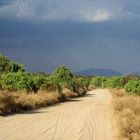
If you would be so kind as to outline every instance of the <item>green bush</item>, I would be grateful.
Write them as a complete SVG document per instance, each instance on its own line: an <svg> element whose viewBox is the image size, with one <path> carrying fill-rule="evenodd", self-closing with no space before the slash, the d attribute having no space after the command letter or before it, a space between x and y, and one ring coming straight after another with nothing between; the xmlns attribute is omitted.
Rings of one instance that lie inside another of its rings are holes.
<svg viewBox="0 0 140 140"><path fill-rule="evenodd" d="M135 93L136 95L140 95L140 80L138 81L129 81L125 86L126 93L127 92L129 92L133 94Z"/></svg>
<svg viewBox="0 0 140 140"><path fill-rule="evenodd" d="M126 75L128 76L123 76L121 80L121 83L123 87L130 81L136 81L140 80L140 78L138 76L130 75Z"/></svg>
<svg viewBox="0 0 140 140"><path fill-rule="evenodd" d="M6 57L1 54L0 55L0 75L3 73L13 72L24 71L24 69L23 65L17 64L12 62Z"/></svg>
<svg viewBox="0 0 140 140"><path fill-rule="evenodd" d="M80 95L84 95L85 94L87 90L85 86L85 81L84 83L83 79L75 77L73 78L74 84L74 88L73 89L75 90L72 90Z"/></svg>
<svg viewBox="0 0 140 140"><path fill-rule="evenodd" d="M1 79L1 83L2 89L6 90L15 91L21 90L28 91L34 91L35 87L34 81L33 80L32 75L24 72L19 72L15 73L12 73L2 74Z"/></svg>
<svg viewBox="0 0 140 140"><path fill-rule="evenodd" d="M107 88L121 88L122 87L121 80L122 77L113 77L109 78L105 81L102 83L102 87Z"/></svg>
<svg viewBox="0 0 140 140"><path fill-rule="evenodd" d="M35 87L35 91L36 91L42 88L47 85L47 78L45 76L41 75L36 75L38 76L33 76L33 80Z"/></svg>
<svg viewBox="0 0 140 140"><path fill-rule="evenodd" d="M78 77L79 84L86 90L87 90L91 81L91 79L86 77L80 77L79 79Z"/></svg>
<svg viewBox="0 0 140 140"><path fill-rule="evenodd" d="M71 89L71 90L75 90L74 89L73 74L71 72L67 67L63 66L59 66L47 79L49 84L51 84L55 85L55 86L57 89L59 94L63 93L62 92L62 88L64 87L67 87Z"/></svg>
<svg viewBox="0 0 140 140"><path fill-rule="evenodd" d="M96 87L102 87L102 83L106 81L108 79L104 77L93 77L91 81L91 85L92 85Z"/></svg>
<svg viewBox="0 0 140 140"><path fill-rule="evenodd" d="M78 86L86 91L89 85L90 81L88 78L85 78L83 77L75 81L74 78L73 74L71 72L67 67L63 66L59 66L52 74L48 76L44 73L41 72L41 73L30 74L25 72L23 65L18 64L14 63L11 61L6 57L0 54L0 89L4 90L15 91L21 90L28 91L28 92L31 91L37 92L38 90L42 88L45 89L51 89L54 91L56 88L58 92L58 93L62 94L62 89L66 87L67 88L74 92L76 91L76 87L78 87Z"/></svg>
<svg viewBox="0 0 140 140"><path fill-rule="evenodd" d="M95 86L95 87L110 88L121 88L122 86L121 79L123 78L118 76L116 77L107 77L109 78L105 77L93 77L91 81L91 85Z"/></svg>

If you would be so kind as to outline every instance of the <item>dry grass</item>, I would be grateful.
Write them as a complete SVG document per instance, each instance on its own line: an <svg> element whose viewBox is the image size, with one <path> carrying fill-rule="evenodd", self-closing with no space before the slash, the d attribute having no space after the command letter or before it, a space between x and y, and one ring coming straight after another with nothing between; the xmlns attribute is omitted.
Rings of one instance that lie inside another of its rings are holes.
<svg viewBox="0 0 140 140"><path fill-rule="evenodd" d="M132 110L134 114L139 115L140 115L140 97L136 96L123 96L125 97L120 97L115 99L114 102L114 109L117 111L122 111L123 109L127 109Z"/></svg>
<svg viewBox="0 0 140 140"><path fill-rule="evenodd" d="M41 107L55 104L66 100L66 98L72 97L76 97L81 96L77 93L75 93L64 87L63 92L61 97L57 92L53 91L52 92L47 90L41 90L36 93L30 93L20 92L16 92L0 91L0 115L5 115L9 114L13 112L19 112L24 110L28 110L35 109Z"/></svg>
<svg viewBox="0 0 140 140"><path fill-rule="evenodd" d="M114 96L113 105L117 118L118 125L120 129L120 132L122 135L130 140L140 140L140 97L138 96L134 96L130 95L132 96ZM115 95L119 95L122 93L118 93L121 91L118 91L119 92ZM114 95L117 91L113 92L115 91L112 91Z"/></svg>
<svg viewBox="0 0 140 140"><path fill-rule="evenodd" d="M114 89L108 89L112 92L110 93L113 93L113 97L123 97L125 94L125 90L123 89L118 89L120 90Z"/></svg>
<svg viewBox="0 0 140 140"><path fill-rule="evenodd" d="M133 140L137 140L138 137L140 140L140 116L135 115L133 111L129 109L124 109L119 115L119 121L121 133L123 136L128 137L128 138Z"/></svg>
<svg viewBox="0 0 140 140"><path fill-rule="evenodd" d="M64 88L62 92L65 97L77 97L78 95L79 94L75 93L69 89L68 88Z"/></svg>
<svg viewBox="0 0 140 140"><path fill-rule="evenodd" d="M39 107L50 105L57 103L61 101L61 97L56 93L52 92L53 93L47 93L44 91L39 91L39 92L35 94L36 93L29 93L29 94L22 92L22 93L17 92L13 93L4 92L0 92L0 114L3 115L8 114L12 112L19 112L23 110L35 109Z"/></svg>

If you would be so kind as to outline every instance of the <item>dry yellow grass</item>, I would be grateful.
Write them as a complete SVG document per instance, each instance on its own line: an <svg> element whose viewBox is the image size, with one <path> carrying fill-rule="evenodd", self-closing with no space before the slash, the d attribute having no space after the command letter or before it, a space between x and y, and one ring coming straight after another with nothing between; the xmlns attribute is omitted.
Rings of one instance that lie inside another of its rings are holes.
<svg viewBox="0 0 140 140"><path fill-rule="evenodd" d="M35 109L41 107L50 105L55 104L61 102L65 100L65 97L76 97L81 96L78 94L73 92L66 88L65 89L64 87L63 92L61 97L57 92L53 91L53 92L46 90L40 90L36 93L17 92L0 91L0 115L5 115L14 112L19 112L24 110Z"/></svg>
<svg viewBox="0 0 140 140"><path fill-rule="evenodd" d="M79 94L75 93L69 89L68 88L64 88L62 92L65 97L77 97L78 95Z"/></svg>
<svg viewBox="0 0 140 140"><path fill-rule="evenodd" d="M1 90L0 95L0 114L2 115L7 114L13 112L18 112L23 110L34 109L35 109L42 106L51 105L57 103L61 101L61 97L56 93L52 92L51 93L47 93L44 91L38 91L38 93L34 94L36 93L29 93L29 94L22 92L17 92L13 93L3 92Z"/></svg>
<svg viewBox="0 0 140 140"><path fill-rule="evenodd" d="M123 97L125 94L125 90L123 89L118 89L120 90L114 89L108 89L112 92L110 93L113 93L113 97Z"/></svg>
<svg viewBox="0 0 140 140"><path fill-rule="evenodd" d="M117 118L118 126L119 126L121 135L129 139L130 140L140 140L140 97L138 96L132 96L132 95L130 96L114 96L113 105ZM119 95L122 93L118 93L121 91L113 91L112 90L113 94L117 93L117 95Z"/></svg>

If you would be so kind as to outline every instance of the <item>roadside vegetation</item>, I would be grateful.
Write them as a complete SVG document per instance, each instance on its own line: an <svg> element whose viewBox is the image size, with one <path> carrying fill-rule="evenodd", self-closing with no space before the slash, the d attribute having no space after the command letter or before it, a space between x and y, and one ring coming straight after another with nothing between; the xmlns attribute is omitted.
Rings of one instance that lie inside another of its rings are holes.
<svg viewBox="0 0 140 140"><path fill-rule="evenodd" d="M73 75L71 71L67 67L63 66L59 66L52 74L48 75L47 75L43 73L38 73L34 74L26 72L23 65L17 64L11 61L6 57L2 55L0 55L0 115L4 115L9 114L15 112L19 112L23 110L34 109L43 106L50 105L64 101L65 101L70 97L76 97L84 95L87 91L90 82L89 78L83 77L77 77Z"/></svg>
<svg viewBox="0 0 140 140"><path fill-rule="evenodd" d="M140 138L140 96L134 93L133 95L132 93L130 94L126 93L125 90L111 90L111 91L113 94L114 95L113 104L114 111L116 118L119 129L119 131L122 137L122 139L135 140L139 140Z"/></svg>
<svg viewBox="0 0 140 140"><path fill-rule="evenodd" d="M122 76L106 77L93 77L91 81L91 85L95 88L102 88L117 89L126 89L124 90L130 94L140 95L140 78L139 76L135 76L131 75L133 76L129 75L131 76Z"/></svg>
<svg viewBox="0 0 140 140"><path fill-rule="evenodd" d="M16 112L20 112L24 110L36 109L37 108L55 104L61 102L65 101L72 97L77 97L85 95L88 89L103 88L110 89L114 97L113 102L113 106L120 130L121 135L126 138L130 140L140 140L140 77L131 75L129 76L102 77L93 77L75 76L70 70L70 69L65 66L60 66L52 73L48 75L44 73L30 73L26 72L24 66L20 64L17 64L11 61L6 57L0 54L0 115L5 115L10 114Z"/></svg>
<svg viewBox="0 0 140 140"><path fill-rule="evenodd" d="M140 77L138 76L120 76L116 77L108 77L110 78L104 77L93 77L91 81L92 86L95 88L106 88L110 89L113 94L113 107L117 122L122 139L135 140L140 140Z"/></svg>

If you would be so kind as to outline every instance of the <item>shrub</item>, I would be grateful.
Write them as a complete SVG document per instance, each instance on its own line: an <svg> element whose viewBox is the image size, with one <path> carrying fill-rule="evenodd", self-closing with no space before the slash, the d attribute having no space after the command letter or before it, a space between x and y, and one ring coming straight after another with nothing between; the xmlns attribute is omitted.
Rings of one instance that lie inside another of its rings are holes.
<svg viewBox="0 0 140 140"><path fill-rule="evenodd" d="M13 72L24 71L24 69L23 65L17 64L12 62L6 57L1 54L0 55L0 74L4 73Z"/></svg>
<svg viewBox="0 0 140 140"><path fill-rule="evenodd" d="M139 80L139 77L131 75L127 75L129 76L123 76L121 80L121 83L123 87L130 81L135 81Z"/></svg>
<svg viewBox="0 0 140 140"><path fill-rule="evenodd" d="M33 76L33 80L35 87L35 91L36 91L46 86L47 84L47 78L45 76L41 75L36 75L38 76Z"/></svg>
<svg viewBox="0 0 140 140"><path fill-rule="evenodd" d="M87 91L90 83L91 81L91 79L89 78L84 77L80 77L79 79L78 77L78 80L81 86Z"/></svg>
<svg viewBox="0 0 140 140"><path fill-rule="evenodd" d="M35 89L35 85L33 80L32 75L24 72L16 72L18 73L14 73L2 74L1 79L1 83L2 89L12 91L22 90L27 91L33 91Z"/></svg>
<svg viewBox="0 0 140 140"><path fill-rule="evenodd" d="M74 89L73 74L71 72L67 67L63 66L59 66L47 79L49 84L52 84L56 86L58 93L62 94L60 93L62 93L62 88L66 86L72 90L74 90Z"/></svg>
<svg viewBox="0 0 140 140"><path fill-rule="evenodd" d="M34 109L42 106L51 105L62 101L61 98L62 97L57 96L59 95L53 92L49 93L45 91L38 91L38 93L37 94L31 93L28 94L24 92L19 92L21 93L16 92L12 93L14 92L6 93L8 92L0 92L0 115L6 115L13 112L19 112L23 110L25 110Z"/></svg>
<svg viewBox="0 0 140 140"><path fill-rule="evenodd" d="M133 94L135 93L136 95L140 95L140 80L138 81L131 81L126 84L125 87L126 92L129 92Z"/></svg>
<svg viewBox="0 0 140 140"><path fill-rule="evenodd" d="M105 82L102 83L102 87L104 87L107 88L105 87L110 88L121 88L122 86L121 81L121 77L110 77L112 78L108 78Z"/></svg>
<svg viewBox="0 0 140 140"><path fill-rule="evenodd" d="M103 82L107 81L106 80L106 78L104 77L93 77L91 81L91 84L95 86L96 87L101 87Z"/></svg>
<svg viewBox="0 0 140 140"><path fill-rule="evenodd" d="M14 97L7 93L0 93L0 115L2 115L6 114L11 113L11 110L15 111L15 108L16 106L14 102Z"/></svg>
<svg viewBox="0 0 140 140"><path fill-rule="evenodd" d="M74 92L78 93L80 95L84 95L85 94L87 90L88 82L86 80L81 77L77 78L76 76L73 80L74 82Z"/></svg>

